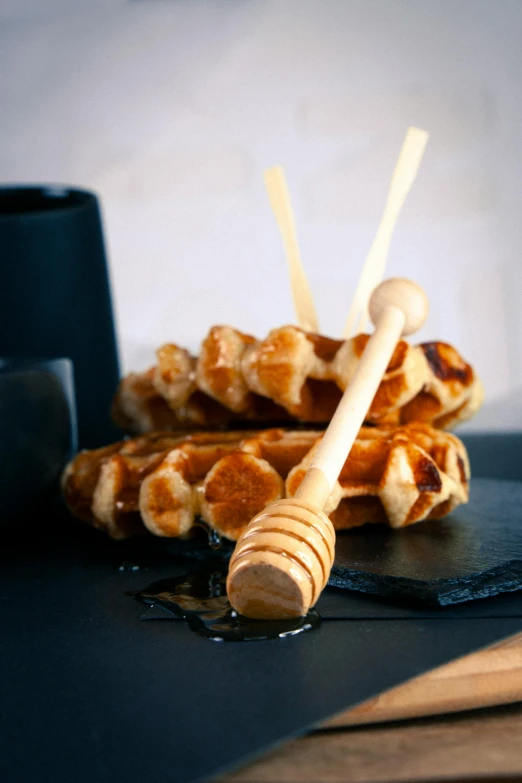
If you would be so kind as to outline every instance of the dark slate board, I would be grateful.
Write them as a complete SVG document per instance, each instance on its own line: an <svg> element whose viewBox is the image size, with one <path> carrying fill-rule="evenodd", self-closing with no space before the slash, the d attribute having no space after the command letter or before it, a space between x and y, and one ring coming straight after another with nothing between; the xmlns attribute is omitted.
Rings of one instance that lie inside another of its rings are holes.
<svg viewBox="0 0 522 783"><path fill-rule="evenodd" d="M349 591L344 589L328 588L323 593L317 605L317 609L323 618L332 619L370 619L451 618L455 619L482 618L522 617L522 590L498 595L493 597L442 606L436 605L399 602L391 598L387 599L378 596Z"/></svg>
<svg viewBox="0 0 522 783"><path fill-rule="evenodd" d="M366 527L340 534L337 539L335 560L330 580L331 585L378 595L409 603L444 605L488 597L522 588L522 483L475 478L471 483L470 503L460 507L446 519L421 523L396 532L383 526Z"/></svg>

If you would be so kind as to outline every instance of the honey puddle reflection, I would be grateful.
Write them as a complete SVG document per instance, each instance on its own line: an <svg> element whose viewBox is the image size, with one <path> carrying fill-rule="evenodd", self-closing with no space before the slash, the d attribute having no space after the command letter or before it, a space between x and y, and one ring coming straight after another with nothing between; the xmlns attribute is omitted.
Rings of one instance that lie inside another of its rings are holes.
<svg viewBox="0 0 522 783"><path fill-rule="evenodd" d="M143 590L125 593L138 601L149 606L158 606L175 616L184 619L192 630L196 633L216 641L254 641L290 637L309 631L318 626L320 622L320 615L313 608L306 616L284 620L253 620L237 614L230 605L226 592L226 571L215 564L181 576L157 581Z"/></svg>

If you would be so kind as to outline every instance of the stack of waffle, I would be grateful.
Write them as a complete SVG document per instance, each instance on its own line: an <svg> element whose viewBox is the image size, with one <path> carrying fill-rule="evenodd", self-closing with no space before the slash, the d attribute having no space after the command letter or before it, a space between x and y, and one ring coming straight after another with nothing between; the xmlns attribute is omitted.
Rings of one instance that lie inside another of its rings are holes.
<svg viewBox="0 0 522 783"><path fill-rule="evenodd" d="M325 426L329 421L367 343L367 334L340 342L289 326L274 330L262 342L229 327L214 327L202 344L198 359L174 344L166 344L157 351L157 364L144 374L131 374L122 380L113 405L114 419L130 433L146 433L98 450L80 453L68 466L63 477L64 495L72 513L118 539L146 530L158 536L187 537L200 519L225 538L236 541L252 517L272 501L295 493L321 437L322 430L295 429L304 425ZM468 499L469 464L462 441L444 430L470 417L481 406L482 388L470 365L448 344L436 342L413 346L401 339L366 416L367 425L362 428L325 509L337 530L346 529L368 523L386 523L395 528L443 516Z"/></svg>

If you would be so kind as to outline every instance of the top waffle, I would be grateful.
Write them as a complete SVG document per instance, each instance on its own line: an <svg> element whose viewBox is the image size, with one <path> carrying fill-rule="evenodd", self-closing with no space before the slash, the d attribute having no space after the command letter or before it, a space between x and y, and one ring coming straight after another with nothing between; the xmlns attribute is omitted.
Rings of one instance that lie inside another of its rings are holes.
<svg viewBox="0 0 522 783"><path fill-rule="evenodd" d="M202 343L199 357L192 357L188 351L173 344L166 344L157 351L157 364L145 373L128 375L121 382L114 401L113 415L118 425L131 432L145 432L160 428L176 429L215 428L243 422L267 423L294 421L323 424L330 420L344 391L350 380L370 336L361 334L344 342L309 333L292 325L275 329L261 342L228 326L215 326ZM448 429L471 417L480 407L483 397L482 385L472 369L451 345L441 342L432 342L414 346L401 339L365 418L370 424L423 422L442 429Z"/></svg>

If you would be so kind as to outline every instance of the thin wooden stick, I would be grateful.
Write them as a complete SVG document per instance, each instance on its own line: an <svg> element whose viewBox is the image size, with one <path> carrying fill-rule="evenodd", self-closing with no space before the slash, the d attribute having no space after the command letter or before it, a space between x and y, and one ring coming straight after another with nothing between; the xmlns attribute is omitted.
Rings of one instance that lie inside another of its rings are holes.
<svg viewBox="0 0 522 783"><path fill-rule="evenodd" d="M343 333L344 338L348 338L365 330L368 322L368 303L371 292L384 277L387 258L393 233L399 214L418 172L429 136L428 132L411 126L407 132L393 173L385 206L379 226L363 267Z"/></svg>
<svg viewBox="0 0 522 783"><path fill-rule="evenodd" d="M278 166L265 170L264 177L271 206L283 240L289 271L291 289L298 325L307 331L314 332L320 332L315 308L311 292L302 263L299 251L293 213L283 168Z"/></svg>
<svg viewBox="0 0 522 783"><path fill-rule="evenodd" d="M370 305L375 329L367 344L354 374L350 381L323 437L313 460L295 496L320 509L324 507L358 433L392 356L396 345L402 334L408 334L419 329L428 314L428 304L424 292L412 282L400 279L391 279L380 285L373 294Z"/></svg>

